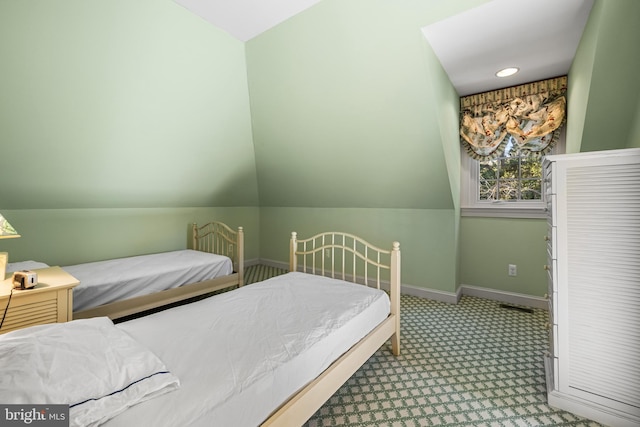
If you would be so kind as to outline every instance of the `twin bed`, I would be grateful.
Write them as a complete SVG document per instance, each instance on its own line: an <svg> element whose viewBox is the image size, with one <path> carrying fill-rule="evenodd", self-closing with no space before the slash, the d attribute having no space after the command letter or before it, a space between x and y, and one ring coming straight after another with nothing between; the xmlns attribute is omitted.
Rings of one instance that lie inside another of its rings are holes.
<svg viewBox="0 0 640 427"><path fill-rule="evenodd" d="M73 319L80 319L101 316L117 319L234 286L242 287L244 278L244 234L242 226L235 230L221 222L213 221L202 225L192 224L192 249L174 251L65 266L61 267L81 282L73 291ZM29 261L22 263L15 263L11 269L36 269L49 266L41 262Z"/></svg>
<svg viewBox="0 0 640 427"><path fill-rule="evenodd" d="M0 369L0 402L7 404L60 403L70 405L70 417L81 425L129 426L133 425L180 426L232 425L237 426L291 426L303 424L373 353L390 340L391 352L400 353L400 250L397 242L388 250L379 249L358 237L345 233L327 232L300 241L293 232L291 238L289 273L208 298L116 324L106 317L89 318L61 324L37 326L0 336L0 355L3 365ZM77 359L64 362L65 357L55 357L55 363L65 365L53 369L52 352L62 354L64 348L83 360L83 369L103 372L96 387L86 380L87 373L74 369ZM63 376L66 390L75 390L69 397L56 386L57 377L50 377L43 388L41 380L53 370ZM6 378L21 378L18 385ZM388 283L388 293L381 288Z"/></svg>
<svg viewBox="0 0 640 427"><path fill-rule="evenodd" d="M242 226L235 230L221 222L213 221L202 225L192 224L192 249L63 267L68 272L80 281L80 285L74 289L74 319L89 318L99 316L107 316L112 319L116 319L234 286L242 287L244 278L244 234Z"/></svg>

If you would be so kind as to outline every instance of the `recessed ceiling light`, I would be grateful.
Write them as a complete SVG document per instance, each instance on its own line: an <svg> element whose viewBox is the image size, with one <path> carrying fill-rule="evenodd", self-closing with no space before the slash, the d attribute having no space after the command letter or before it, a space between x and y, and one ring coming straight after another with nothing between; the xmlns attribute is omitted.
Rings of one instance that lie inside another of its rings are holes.
<svg viewBox="0 0 640 427"><path fill-rule="evenodd" d="M496 72L496 76L499 77L507 77L513 75L519 71L519 68L515 67L508 67Z"/></svg>

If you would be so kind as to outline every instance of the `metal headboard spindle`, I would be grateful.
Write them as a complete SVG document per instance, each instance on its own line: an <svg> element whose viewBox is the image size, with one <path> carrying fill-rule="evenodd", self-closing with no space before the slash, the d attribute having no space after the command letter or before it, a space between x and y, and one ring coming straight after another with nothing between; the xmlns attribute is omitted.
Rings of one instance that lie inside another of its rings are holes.
<svg viewBox="0 0 640 427"><path fill-rule="evenodd" d="M322 255L324 255L321 251L320 255L320 259L321 271L325 272L325 257ZM324 241L325 236L323 234L322 238L321 247L324 247L325 245L325 239ZM317 256L317 251L313 256L314 260L315 260ZM314 241L314 250L316 247L316 245Z"/></svg>
<svg viewBox="0 0 640 427"><path fill-rule="evenodd" d="M332 266L332 277L335 277L335 233L334 235L333 233L332 238L331 258Z"/></svg>
<svg viewBox="0 0 640 427"><path fill-rule="evenodd" d="M306 256L303 256L303 272L307 273L306 260ZM308 242L304 242L303 247L303 251L305 252L307 251L307 247L306 243Z"/></svg>
<svg viewBox="0 0 640 427"><path fill-rule="evenodd" d="M345 250L346 246L346 237L343 233L342 238L342 265L341 269L342 273L342 280L345 280L346 260L346 254Z"/></svg>
<svg viewBox="0 0 640 427"><path fill-rule="evenodd" d="M357 255L356 257L357 249L357 241L354 239L352 239L352 248L351 252L352 260L352 273L353 277L352 278L352 282L356 283L357 273Z"/></svg>

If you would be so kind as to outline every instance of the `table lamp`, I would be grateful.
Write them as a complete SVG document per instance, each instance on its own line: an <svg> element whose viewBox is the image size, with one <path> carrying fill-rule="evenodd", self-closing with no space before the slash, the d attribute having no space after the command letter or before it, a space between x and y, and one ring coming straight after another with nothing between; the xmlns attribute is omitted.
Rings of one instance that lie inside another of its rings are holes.
<svg viewBox="0 0 640 427"><path fill-rule="evenodd" d="M11 238L17 238L21 236L17 232L0 213L0 239ZM4 280L6 272L6 268L8 261L8 252L0 252L0 280Z"/></svg>

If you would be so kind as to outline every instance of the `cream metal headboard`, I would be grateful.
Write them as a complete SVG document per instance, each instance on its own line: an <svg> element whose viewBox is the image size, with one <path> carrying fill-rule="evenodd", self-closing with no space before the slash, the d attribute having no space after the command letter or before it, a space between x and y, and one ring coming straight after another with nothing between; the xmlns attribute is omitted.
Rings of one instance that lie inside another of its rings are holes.
<svg viewBox="0 0 640 427"><path fill-rule="evenodd" d="M229 257L233 261L234 269L239 274L240 286L243 285L244 255L244 236L243 227L239 226L236 232L224 223L216 221L213 221L200 226L195 223L192 224L192 243L193 249L225 256Z"/></svg>
<svg viewBox="0 0 640 427"><path fill-rule="evenodd" d="M291 235L290 260L290 271L300 271L365 284L369 286L374 285L380 290L383 279L388 277L389 282L400 283L400 246L399 242L393 242L392 250L384 250L369 243L355 235L339 232L327 232L321 233L307 239L298 239L295 231Z"/></svg>

